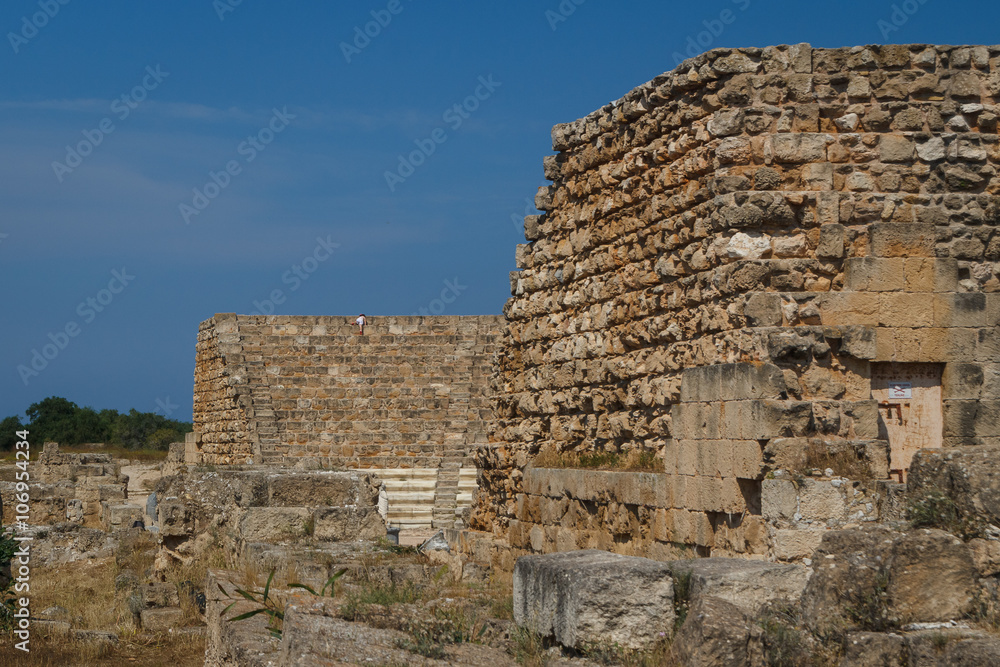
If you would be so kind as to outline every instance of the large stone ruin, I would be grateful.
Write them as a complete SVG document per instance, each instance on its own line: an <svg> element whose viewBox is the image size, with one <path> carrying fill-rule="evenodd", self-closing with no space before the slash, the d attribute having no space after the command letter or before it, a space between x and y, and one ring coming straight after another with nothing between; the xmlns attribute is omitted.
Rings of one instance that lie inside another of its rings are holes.
<svg viewBox="0 0 1000 667"><path fill-rule="evenodd" d="M351 317L242 316L219 314L201 324L198 338L194 396L194 428L186 458L188 463L365 469L378 475L387 487L390 523L405 528L453 527L470 508L477 473L472 458L476 447L486 442L490 410L487 384L495 343L503 319L496 316L373 317L363 336L358 336Z"/></svg>
<svg viewBox="0 0 1000 667"><path fill-rule="evenodd" d="M829 528L895 518L912 457L918 449L997 444L1000 439L1000 286L995 263L1000 257L1000 143L997 136L1000 52L996 47L878 46L820 50L805 45L714 50L690 60L582 119L552 129L554 155L544 159L544 174L553 182L535 197L542 214L525 219L526 244L519 246L493 382L496 432L477 455L482 477L473 526L497 539L493 552L536 553L594 548L664 560L696 554L795 561L809 556ZM656 456L645 472L564 470L544 466L594 452Z"/></svg>

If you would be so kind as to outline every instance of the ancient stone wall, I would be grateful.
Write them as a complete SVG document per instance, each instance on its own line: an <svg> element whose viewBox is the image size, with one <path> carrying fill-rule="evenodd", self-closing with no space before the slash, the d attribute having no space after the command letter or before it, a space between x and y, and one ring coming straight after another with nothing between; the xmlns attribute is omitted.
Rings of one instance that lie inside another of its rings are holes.
<svg viewBox="0 0 1000 667"><path fill-rule="evenodd" d="M890 491L888 476L903 482L914 449L996 442L1000 439L1000 283L995 262L1000 259L1000 143L997 136L1000 47L893 46L819 49L805 45L714 50L686 62L580 120L552 129L554 154L543 161L551 186L540 189L535 204L545 215L527 217L505 313L509 322L494 374L496 440L480 449L481 485L473 526L507 540L516 551L550 551L591 546L661 557L685 550L779 557L781 552L808 554L809 547L775 543L795 527L820 531L845 522L874 520ZM629 502L612 484L579 497L566 489L549 489L532 464L591 452L656 454L653 486ZM794 508L812 491L841 499L839 515L803 517Z"/></svg>
<svg viewBox="0 0 1000 667"><path fill-rule="evenodd" d="M121 474L121 466L110 454L94 453L60 453L58 443L46 442L32 472L33 481L29 485L29 504L28 523L34 525L51 525L68 521L91 527L117 525L118 513L115 509L127 502L128 477ZM0 482L0 492L7 501L2 504L4 525L15 523L16 507L14 500L17 495L15 482Z"/></svg>
<svg viewBox="0 0 1000 667"><path fill-rule="evenodd" d="M194 430L187 457L190 463L289 466L300 462L308 467L372 469L387 485L390 498L390 523L397 525L453 525L462 508L470 507L475 484L474 449L485 442L491 411L488 396L488 379L497 336L504 320L499 316L371 317L363 336L357 335L353 317L297 317L220 314L200 324L194 394Z"/></svg>

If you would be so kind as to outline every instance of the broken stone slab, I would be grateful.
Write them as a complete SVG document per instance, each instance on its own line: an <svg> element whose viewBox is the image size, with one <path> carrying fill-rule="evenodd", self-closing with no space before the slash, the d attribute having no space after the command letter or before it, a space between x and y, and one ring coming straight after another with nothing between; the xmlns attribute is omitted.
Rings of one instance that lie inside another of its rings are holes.
<svg viewBox="0 0 1000 667"><path fill-rule="evenodd" d="M686 620L679 630L671 651L677 664L689 667L744 667L750 664L748 649L750 630L746 617L741 609L728 601L706 595L695 601L690 608Z"/></svg>
<svg viewBox="0 0 1000 667"><path fill-rule="evenodd" d="M542 555L523 556L516 561L513 578L514 619L517 624L528 628L544 637L553 637L560 645L577 648L588 642L615 642L626 648L648 647L663 633L672 632L674 616L673 583L667 563L593 550L585 550Z"/></svg>
<svg viewBox="0 0 1000 667"><path fill-rule="evenodd" d="M179 626L183 618L183 611L177 607L166 607L162 608L145 609L141 613L141 622L143 629L152 632L166 632L173 628Z"/></svg>
<svg viewBox="0 0 1000 667"><path fill-rule="evenodd" d="M715 597L735 605L746 613L753 614L766 603L775 600L784 600L794 603L799 599L808 579L808 570L804 565L785 564L739 559L713 557L708 558L674 561L667 563L675 582L681 577L690 576L689 599L694 600L706 596Z"/></svg>
<svg viewBox="0 0 1000 667"><path fill-rule="evenodd" d="M444 535L444 532L440 530L433 535L421 544L418 548L419 552L440 551L450 552L450 547L447 540Z"/></svg>

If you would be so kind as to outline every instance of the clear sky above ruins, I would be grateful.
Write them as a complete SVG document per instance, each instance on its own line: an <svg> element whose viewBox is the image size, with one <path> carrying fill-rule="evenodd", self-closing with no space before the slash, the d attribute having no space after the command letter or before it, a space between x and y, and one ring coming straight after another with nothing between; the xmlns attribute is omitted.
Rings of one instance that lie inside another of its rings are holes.
<svg viewBox="0 0 1000 667"><path fill-rule="evenodd" d="M271 3L260 0L176 0L153 2L58 0L7 0L0 5L0 25L5 33L0 94L0 275L6 296L0 362L0 419L52 394L98 408L137 409L189 420L197 323L217 312L300 314L498 314L507 296L515 244L524 241L520 225L540 184L552 124L575 120L706 48L806 42L822 47L878 43L996 43L1000 14L998 3L913 0L823 3L720 0L693 2L582 0L479 2L388 1Z"/></svg>

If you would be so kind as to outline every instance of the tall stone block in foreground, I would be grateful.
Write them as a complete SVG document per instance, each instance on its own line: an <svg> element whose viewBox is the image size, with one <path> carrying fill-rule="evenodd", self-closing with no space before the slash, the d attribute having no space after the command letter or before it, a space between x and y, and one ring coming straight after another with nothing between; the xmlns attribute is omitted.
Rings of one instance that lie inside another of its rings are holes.
<svg viewBox="0 0 1000 667"><path fill-rule="evenodd" d="M666 559L692 548L702 555L753 555L792 559L807 556L830 526L877 519L877 479L903 481L917 449L1000 443L1000 230L999 47L890 46L820 49L804 45L713 50L686 62L578 121L555 126L543 173L551 182L534 200L542 216L528 216L505 311L509 323L494 373L495 438L478 452L482 485L473 523L522 551L547 552L591 547ZM594 451L614 453L651 452L657 460L655 473L584 473L555 478L536 463ZM795 473L819 472L806 486L767 477L785 461L799 461Z"/></svg>

